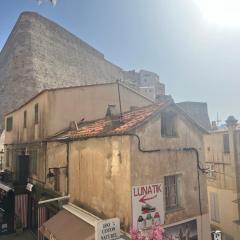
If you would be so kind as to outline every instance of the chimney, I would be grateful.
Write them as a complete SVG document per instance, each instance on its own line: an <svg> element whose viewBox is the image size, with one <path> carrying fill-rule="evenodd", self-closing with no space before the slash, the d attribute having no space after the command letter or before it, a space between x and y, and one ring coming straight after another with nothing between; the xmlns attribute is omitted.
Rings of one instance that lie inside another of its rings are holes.
<svg viewBox="0 0 240 240"><path fill-rule="evenodd" d="M78 130L78 126L76 121L71 121L69 125L70 132L71 131L77 131Z"/></svg>
<svg viewBox="0 0 240 240"><path fill-rule="evenodd" d="M116 105L113 105L109 104L106 112L106 115L105 115L107 119L108 119L110 124L108 125L112 127L116 126L119 126L121 123L121 121L119 113L118 114Z"/></svg>
<svg viewBox="0 0 240 240"><path fill-rule="evenodd" d="M218 129L216 121L212 121L212 130L217 130Z"/></svg>

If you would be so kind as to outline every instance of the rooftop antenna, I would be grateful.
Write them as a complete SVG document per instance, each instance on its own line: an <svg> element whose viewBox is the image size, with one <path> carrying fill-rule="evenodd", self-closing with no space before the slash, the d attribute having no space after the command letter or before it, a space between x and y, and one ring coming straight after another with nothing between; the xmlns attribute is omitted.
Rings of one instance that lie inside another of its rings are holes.
<svg viewBox="0 0 240 240"><path fill-rule="evenodd" d="M216 121L217 125L219 125L221 121L219 118L219 113L217 111L217 120Z"/></svg>
<svg viewBox="0 0 240 240"><path fill-rule="evenodd" d="M122 107L121 100L120 89L119 84L120 80L118 79L117 80L118 95L119 101L120 115L120 122L122 122Z"/></svg>

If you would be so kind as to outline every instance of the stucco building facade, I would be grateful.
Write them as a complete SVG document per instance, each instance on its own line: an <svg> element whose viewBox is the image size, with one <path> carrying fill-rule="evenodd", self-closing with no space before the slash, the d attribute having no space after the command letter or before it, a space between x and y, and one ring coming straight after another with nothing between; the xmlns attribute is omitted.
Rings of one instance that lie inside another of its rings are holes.
<svg viewBox="0 0 240 240"><path fill-rule="evenodd" d="M239 206L239 183L240 185L239 176L239 152L240 141L239 143L240 136L239 128L236 120L231 116L226 122L226 126L222 128L218 128L215 123L215 128L209 133L211 134L204 136L206 161L206 166L209 170L207 183L208 187L209 209L209 213L212 230L218 230L222 231L224 240L238 240L240 235L240 230L239 219L240 215Z"/></svg>
<svg viewBox="0 0 240 240"><path fill-rule="evenodd" d="M33 217L41 211L45 211L45 220L58 210L56 205L44 206L43 210L33 204L41 200L60 195L70 195L70 201L102 218L120 217L122 230L128 231L132 223L131 187L148 184L161 183L169 188L169 192L163 187L165 227L174 227L192 220L196 225L196 232L198 239L206 240L210 238L210 231L208 217L208 208L206 186L206 178L201 169L205 161L203 149L203 135L207 131L200 126L170 99L166 98L157 104L151 105L150 100L121 85L120 90L122 114L120 112L119 97L116 84L108 84L103 87L107 89L111 86L111 93L115 88L116 92L112 98L105 94L107 101L104 97L101 102L96 102L97 108L93 111L93 98L87 105L87 101L82 105L79 98L79 113L76 106L71 104L71 100L76 104L75 91L78 97L86 91L85 87L61 89L46 91L37 96L15 111L6 115L6 127L8 126L7 119L13 117L12 128L9 132L6 128L5 152L7 161L7 168L13 172L15 178L18 182L24 178L33 185L33 191L28 194L33 207L38 209L30 215ZM21 154L28 163L29 171L26 176L19 176L19 169L16 162ZM27 134L24 139L24 111L28 111L27 126L36 134ZM38 122L36 122L36 104L38 104ZM100 85L87 88L99 88L104 86ZM69 122L75 120L75 122L69 126ZM40 119L45 119L43 115L48 116L45 121ZM98 89L95 93L102 92ZM95 101L99 101L97 95ZM35 226L39 227L38 221ZM14 125L15 120L18 124Z"/></svg>

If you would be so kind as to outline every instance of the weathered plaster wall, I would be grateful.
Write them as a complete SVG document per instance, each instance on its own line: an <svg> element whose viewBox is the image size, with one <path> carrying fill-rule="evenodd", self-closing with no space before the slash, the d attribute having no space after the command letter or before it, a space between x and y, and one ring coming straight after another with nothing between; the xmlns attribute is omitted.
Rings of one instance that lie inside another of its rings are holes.
<svg viewBox="0 0 240 240"><path fill-rule="evenodd" d="M219 210L219 222L213 221L212 221L210 216L210 220L211 224L216 229L218 229L232 237L233 237L234 240L238 240L240 235L240 226L236 223L232 222L235 220L238 220L238 208L237 204L232 201L237 199L237 194L230 190L217 188L210 186L208 186L208 191L209 203L210 203L210 192L218 193L217 194L218 198ZM211 205L209 204L209 211L211 214Z"/></svg>
<svg viewBox="0 0 240 240"><path fill-rule="evenodd" d="M88 86L83 86L79 88L71 88L53 91L49 91L49 107L48 130L48 135L54 134L58 131L63 129L69 126L70 121L74 121L79 122L83 117L85 121L93 120L105 117L108 105L116 105L116 110L119 114L119 101L118 88L116 83L108 84ZM122 112L129 111L131 106L138 106L136 107L145 106L151 104L152 102L134 91L120 85L119 88L121 99Z"/></svg>
<svg viewBox="0 0 240 240"><path fill-rule="evenodd" d="M119 107L119 98L117 85L115 82L111 84L102 84L87 86L60 89L48 91L45 91L37 96L15 111L8 114L5 118L13 116L13 130L6 133L5 145L6 144L30 142L34 140L42 140L57 133L58 132L69 127L70 121L74 121L79 122L83 117L85 121L93 120L105 117L108 106L110 104L116 105L116 109L118 113L120 112ZM148 105L152 103L150 100L130 89L120 85L119 87L120 91L122 111L129 111L132 106L139 107ZM39 123L35 125L34 120L35 115L34 110L35 103L39 105ZM23 128L24 116L24 111L27 111L27 127Z"/></svg>
<svg viewBox="0 0 240 240"><path fill-rule="evenodd" d="M239 239L240 232L240 228L238 224L233 221L239 220L239 212L238 205L235 200L239 199L239 194L237 194L238 179L237 164L239 164L239 159L240 153L239 149L240 141L240 136L238 131L233 132L232 130L221 130L217 131L213 131L210 135L204 136L205 148L206 162L213 164L213 170L216 172L213 172L212 177L208 177L207 186L208 184L209 213L214 210L210 209L212 208L210 200L210 193L217 193L218 205L215 210L219 212L219 221L217 222L212 219L210 214L210 221L212 228L221 230L225 234L232 237L235 240ZM224 153L223 134L229 134L229 153ZM234 143L234 137L236 142Z"/></svg>
<svg viewBox="0 0 240 240"><path fill-rule="evenodd" d="M48 111L47 92L40 95L32 101L25 105L21 108L14 112L6 115L5 120L9 117L13 117L13 127L11 131L6 131L5 138L5 144L13 144L20 143L29 142L37 140L42 139L47 136L47 128L46 128L48 120ZM35 124L35 104L38 104L38 124ZM28 112L27 113L27 126L28 127L24 128L24 111Z"/></svg>
<svg viewBox="0 0 240 240"><path fill-rule="evenodd" d="M65 168L67 165L67 145L64 143L55 142L51 142L47 144L47 163L43 162L43 159L40 158L39 161L42 166L42 169L44 169L46 163L46 176L49 168L62 168L60 169L59 170L60 175L59 182L60 192L64 195L66 195L68 190L67 187L67 169ZM46 179L46 187L52 189L54 189L54 181L52 181L48 179Z"/></svg>
<svg viewBox="0 0 240 240"><path fill-rule="evenodd" d="M130 166L129 137L110 137L108 138L90 139L86 141L74 142L70 144L70 160L69 171L70 191L71 201L104 218L119 217L124 228L125 229L131 225L131 198L130 175Z"/></svg>
<svg viewBox="0 0 240 240"><path fill-rule="evenodd" d="M213 173L214 178L208 178L208 185L222 189L235 190L236 192L236 187L235 166L234 159L233 142L230 135L229 141L230 147L230 152L228 153L224 153L223 139L223 135L229 133L226 131L222 131L220 132L212 132L211 134L207 135L204 136L206 163L210 163L214 164L214 170L218 173Z"/></svg>
<svg viewBox="0 0 240 240"><path fill-rule="evenodd" d="M143 153L138 150L137 139L132 136L131 149L132 169L135 169L132 172L131 179L132 185L141 185L160 182L164 184L164 176L179 174L182 176L182 183L181 187L182 197L181 207L176 211L171 211L166 214L166 224L179 221L196 216L200 215L197 174L197 167L196 156L194 152L188 152L182 151L176 152L162 151L164 152ZM158 116L151 120L151 124L147 124L138 129L136 133L141 138L141 148L146 150L157 149L174 149L184 147L194 147L198 149L201 163L204 163L203 146L203 140L200 132L182 117L178 114L177 121L177 137L161 137L161 118ZM202 210L204 214L208 213L207 193L206 182L206 176L200 173L201 196Z"/></svg>

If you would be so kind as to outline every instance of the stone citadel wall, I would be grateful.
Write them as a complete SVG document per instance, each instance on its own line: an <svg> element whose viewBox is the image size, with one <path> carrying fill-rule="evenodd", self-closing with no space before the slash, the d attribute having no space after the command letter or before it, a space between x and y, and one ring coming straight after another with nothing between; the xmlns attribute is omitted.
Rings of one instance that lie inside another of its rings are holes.
<svg viewBox="0 0 240 240"><path fill-rule="evenodd" d="M130 82L129 86L133 86L136 81L136 76L128 74L119 67L111 63L104 58L104 55L57 24L33 12L23 12L20 16L7 41L0 54L0 123L3 123L3 118L4 114L16 108L44 89L100 83L113 82L119 79L125 82Z"/></svg>

